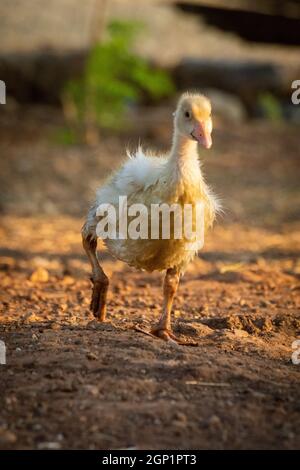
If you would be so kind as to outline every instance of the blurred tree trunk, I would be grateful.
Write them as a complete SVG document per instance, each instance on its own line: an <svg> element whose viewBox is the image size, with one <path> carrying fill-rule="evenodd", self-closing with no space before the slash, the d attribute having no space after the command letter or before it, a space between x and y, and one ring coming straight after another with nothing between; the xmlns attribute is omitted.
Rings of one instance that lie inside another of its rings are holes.
<svg viewBox="0 0 300 470"><path fill-rule="evenodd" d="M90 19L91 17L90 32L90 42L91 46L97 43L101 42L104 36L106 23L107 15L108 0L94 0L91 7L91 14Z"/></svg>
<svg viewBox="0 0 300 470"><path fill-rule="evenodd" d="M91 5L90 20L90 47L92 47L103 40L105 34L107 13L108 0L94 0ZM89 108L85 122L84 137L85 140L88 145L95 146L99 143L99 128L96 123L96 121L93 110L93 106L92 105L87 107Z"/></svg>

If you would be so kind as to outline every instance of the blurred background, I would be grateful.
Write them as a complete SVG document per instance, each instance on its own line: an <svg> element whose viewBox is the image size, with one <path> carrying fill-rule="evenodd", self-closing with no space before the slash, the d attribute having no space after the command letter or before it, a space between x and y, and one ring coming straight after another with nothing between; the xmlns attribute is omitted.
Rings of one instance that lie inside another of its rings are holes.
<svg viewBox="0 0 300 470"><path fill-rule="evenodd" d="M3 213L31 214L66 213L82 217L95 188L108 171L117 166L124 153L124 146L135 147L140 139L151 147L166 150L170 144L172 125L171 114L180 92L186 90L199 90L207 94L213 102L215 129L215 146L209 157L208 171L212 170L218 189L227 198L231 216L251 215L241 207L241 192L252 200L252 189L263 190L271 173L281 174L281 169L267 168L269 156L282 152L282 165L289 166L298 145L294 141L299 133L300 107L291 103L292 81L300 78L300 2L296 0L279 1L273 0L254 1L242 0L141 1L119 0L49 0L46 5L40 0L32 0L25 6L21 0L2 0L0 20L0 77L6 84L6 104L0 107L1 159L1 185L0 208ZM267 218L282 205L285 217L293 218L295 200L285 200L286 194L275 204L273 194L278 195L275 180L265 202L270 210L261 209L261 202L253 210L253 216ZM245 186L242 168L257 158L257 177ZM295 191L293 170L286 189L287 193ZM229 169L218 176L218 169L225 166ZM234 178L239 194L231 189ZM227 152L232 156L226 159Z"/></svg>

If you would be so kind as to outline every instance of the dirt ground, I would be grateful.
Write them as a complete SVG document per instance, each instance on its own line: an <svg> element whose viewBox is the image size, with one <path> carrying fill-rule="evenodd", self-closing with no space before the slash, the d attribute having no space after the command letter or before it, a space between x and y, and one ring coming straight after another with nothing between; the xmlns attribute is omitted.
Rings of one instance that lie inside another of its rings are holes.
<svg viewBox="0 0 300 470"><path fill-rule="evenodd" d="M1 183L0 272L1 282L0 339L6 343L8 364L0 366L0 447L7 449L41 449L78 448L197 449L300 448L300 366L292 363L292 342L300 336L299 291L300 262L299 257L299 127L263 123L219 125L214 134L214 147L203 160L207 179L222 197L225 211L206 240L205 248L182 279L173 312L174 330L183 337L191 337L199 343L197 347L174 346L136 332L134 325L149 327L158 319L161 307L162 274L138 272L113 259L104 251L102 255L104 269L111 278L107 324L96 323L89 311L90 290L89 267L80 244L80 229L93 189L108 171L121 161L125 144L133 146L138 142L132 137L103 137L97 149L58 146L52 139L58 117L48 111L19 111L1 117ZM167 149L170 130L167 118L144 136L146 142L159 149Z"/></svg>

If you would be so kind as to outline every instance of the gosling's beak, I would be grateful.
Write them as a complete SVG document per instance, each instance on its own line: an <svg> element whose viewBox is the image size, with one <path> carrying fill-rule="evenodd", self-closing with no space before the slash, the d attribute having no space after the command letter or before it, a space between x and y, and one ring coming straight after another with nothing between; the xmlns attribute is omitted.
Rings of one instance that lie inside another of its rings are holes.
<svg viewBox="0 0 300 470"><path fill-rule="evenodd" d="M211 132L208 129L205 122L201 121L197 121L195 125L194 129L191 134L194 139L200 144L204 146L207 149L211 148L212 144Z"/></svg>

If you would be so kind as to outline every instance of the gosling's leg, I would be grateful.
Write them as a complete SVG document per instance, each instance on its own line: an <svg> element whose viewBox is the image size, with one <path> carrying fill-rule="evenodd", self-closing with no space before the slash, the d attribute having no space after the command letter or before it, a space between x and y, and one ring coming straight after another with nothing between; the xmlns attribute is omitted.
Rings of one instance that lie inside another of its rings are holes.
<svg viewBox="0 0 300 470"><path fill-rule="evenodd" d="M179 282L180 274L177 268L169 268L166 272L165 279L164 277L163 292L164 297L163 304L163 310L159 322L157 326L151 330L151 334L156 336L167 341L180 342L172 332L171 329L171 313L173 302L178 286Z"/></svg>
<svg viewBox="0 0 300 470"><path fill-rule="evenodd" d="M163 308L162 314L160 319L158 325L149 332L139 327L134 328L138 331L153 337L154 336L177 345L194 346L198 346L197 342L188 340L188 341L177 338L174 334L171 329L171 313L173 301L178 287L180 276L180 271L176 268L171 268L167 270L164 281L163 291L164 295Z"/></svg>
<svg viewBox="0 0 300 470"><path fill-rule="evenodd" d="M91 264L92 270L92 275L91 279L93 284L92 297L91 301L90 308L96 318L100 321L105 321L106 317L106 305L107 293L109 284L109 280L105 273L100 265L97 255L97 238L92 234L86 234L86 230L82 230L82 238L83 246L86 252Z"/></svg>

